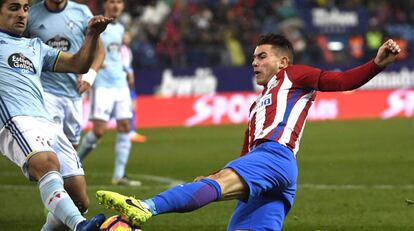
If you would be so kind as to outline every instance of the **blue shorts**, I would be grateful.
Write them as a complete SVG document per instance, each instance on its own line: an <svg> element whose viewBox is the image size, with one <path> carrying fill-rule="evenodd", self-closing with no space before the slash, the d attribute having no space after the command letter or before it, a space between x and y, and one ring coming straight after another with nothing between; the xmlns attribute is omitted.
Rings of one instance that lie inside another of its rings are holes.
<svg viewBox="0 0 414 231"><path fill-rule="evenodd" d="M246 183L249 189L249 195L247 200L238 202L227 229L229 231L237 230L268 231L272 231L281 230L284 219L292 206L296 191L297 173L298 175L296 160L291 150L276 142L270 141L261 144L245 155L227 164L224 168L230 168L236 171Z"/></svg>

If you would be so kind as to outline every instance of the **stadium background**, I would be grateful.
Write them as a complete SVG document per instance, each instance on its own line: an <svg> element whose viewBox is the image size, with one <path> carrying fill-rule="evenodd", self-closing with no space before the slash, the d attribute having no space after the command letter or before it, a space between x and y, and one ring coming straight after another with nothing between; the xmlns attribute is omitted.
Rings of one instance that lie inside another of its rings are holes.
<svg viewBox="0 0 414 231"><path fill-rule="evenodd" d="M343 93L319 93L309 117L313 122L307 124L298 156L299 174L299 188L295 206L285 221L285 230L413 230L414 205L413 151L414 109L413 47L414 43L414 1L358 0L347 1L311 0L282 1L242 0L135 1L129 0L121 21L128 27L133 38L131 47L134 54L133 67L135 71L138 115L137 120L138 130L149 137L146 143L134 145L127 170L131 177L144 181L141 188L116 187L109 184L113 165L113 152L115 133L109 133L84 165L87 176L91 201L89 217L104 210L108 216L114 213L102 209L93 199L96 189L109 189L146 198L176 183L192 180L194 176L211 173L239 154L249 105L261 88L255 85L250 64L255 41L259 34L269 32L283 33L293 42L296 52L295 63L308 64L331 70L342 70L361 63L373 57L378 46L387 38L392 37L405 49L398 62L361 89ZM0 230L38 230L44 220L37 187L23 178L19 170L4 158L0 158ZM194 213L182 215L173 214L154 218L144 227L144 231L183 230L202 230L209 231L224 230L235 202L213 203ZM88 0L88 4L94 13L100 13L101 1Z"/></svg>
<svg viewBox="0 0 414 231"><path fill-rule="evenodd" d="M371 118L411 117L414 113L414 101L412 72L414 67L412 51L414 47L414 1L401 0L393 1L355 0L351 1L317 0L192 0L186 1L158 0L128 1L126 12L120 19L128 29L132 36L131 48L134 56L133 67L135 71L138 115L136 123L138 127L187 126L202 124L244 123L247 119L247 111L260 88L255 85L250 64L255 42L260 34L270 32L281 33L288 37L295 47L295 63L312 65L329 70L342 70L362 63L374 57L378 48L385 39L394 38L403 49L398 64L389 67L381 76L376 78L360 90L344 93L320 93L310 114L310 120ZM100 6L102 1L89 1L88 4L95 13L101 12ZM157 108L175 111L166 118L163 110Z"/></svg>

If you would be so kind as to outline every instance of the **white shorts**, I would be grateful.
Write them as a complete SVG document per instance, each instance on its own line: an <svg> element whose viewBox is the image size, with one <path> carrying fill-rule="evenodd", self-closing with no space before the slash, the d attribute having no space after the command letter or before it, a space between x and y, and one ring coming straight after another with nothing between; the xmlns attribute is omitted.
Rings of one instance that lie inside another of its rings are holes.
<svg viewBox="0 0 414 231"><path fill-rule="evenodd" d="M54 123L44 118L39 117L21 116L17 116L6 122L4 127L0 129L0 152L21 168L25 176L29 179L31 179L28 172L27 162L29 158L38 153L48 151L56 153L60 164L60 172L63 178L71 177L72 176L84 175L84 171L82 167L76 151L63 132L61 128Z"/></svg>
<svg viewBox="0 0 414 231"><path fill-rule="evenodd" d="M63 129L64 133L72 144L75 145L79 144L81 135L82 125L82 99L75 99L64 97L54 95L50 93L44 92L45 106L49 113L52 117L55 123L56 123Z"/></svg>
<svg viewBox="0 0 414 231"><path fill-rule="evenodd" d="M118 120L124 119L128 119L132 118L132 106L129 89L128 87L120 88L107 88L99 87L93 89L91 93L91 110L90 119L94 120L92 119L107 121L111 118Z"/></svg>

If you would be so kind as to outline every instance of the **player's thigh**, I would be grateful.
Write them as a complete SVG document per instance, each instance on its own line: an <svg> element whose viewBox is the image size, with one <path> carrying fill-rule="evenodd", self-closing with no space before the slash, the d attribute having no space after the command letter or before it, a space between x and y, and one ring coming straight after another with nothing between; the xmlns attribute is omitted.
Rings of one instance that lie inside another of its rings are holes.
<svg viewBox="0 0 414 231"><path fill-rule="evenodd" d="M227 228L227 231L243 230L266 231L277 231L281 230L285 218L288 205L283 198L271 197L258 197L256 198L250 198L248 202L239 201L233 213Z"/></svg>
<svg viewBox="0 0 414 231"><path fill-rule="evenodd" d="M89 206L89 199L87 193L87 191L86 180L84 176L71 176L73 177L68 177L64 178L64 185L65 189L68 193L76 205L82 213L86 212Z"/></svg>
<svg viewBox="0 0 414 231"><path fill-rule="evenodd" d="M132 102L130 96L129 89L128 87L118 88L117 93L116 100L114 108L113 116L117 121L122 120L128 120L132 118Z"/></svg>
<svg viewBox="0 0 414 231"><path fill-rule="evenodd" d="M71 143L61 129L55 128L54 134L54 138L51 145L57 156L59 160L60 166L60 172L63 178L71 177L76 176L84 176L84 171L76 151L73 147Z"/></svg>
<svg viewBox="0 0 414 231"><path fill-rule="evenodd" d="M114 109L116 98L116 90L115 88L111 88L97 87L98 88L94 88L91 92L91 106L90 119L92 120L96 120L109 121L109 120Z"/></svg>
<svg viewBox="0 0 414 231"><path fill-rule="evenodd" d="M232 169L228 168L225 168L216 173L213 174L207 177L208 178L215 180L220 186L221 190L221 200L225 200L236 199L246 198L248 194L248 189L247 185L243 179Z"/></svg>
<svg viewBox="0 0 414 231"><path fill-rule="evenodd" d="M25 176L29 179L31 179L28 169L28 160L37 154L42 154L42 155L48 163L44 163L44 161L34 162L34 169L39 169L40 172L42 168L50 168L46 166L57 164L53 156L49 156L56 152L55 151L52 146L54 138L54 134L53 132L57 125L45 119L41 118L25 116L17 116L6 122L5 126L0 131L0 152L22 169ZM59 166L56 167L51 168L51 170L55 170L59 169ZM40 158L40 155L39 157L33 160ZM43 166L37 166L38 164Z"/></svg>
<svg viewBox="0 0 414 231"><path fill-rule="evenodd" d="M291 188L296 185L297 175L297 169L295 157L292 152L285 147L275 142L268 142L260 145L246 155L232 161L225 166L225 168L231 168L245 181L249 189L249 197L256 197L270 191L276 190L283 191ZM293 202L293 198L289 198Z"/></svg>
<svg viewBox="0 0 414 231"><path fill-rule="evenodd" d="M82 125L82 100L80 99L75 99L65 98L65 117L63 121L63 127L64 133L72 144L75 145L79 144L80 139L81 135Z"/></svg>

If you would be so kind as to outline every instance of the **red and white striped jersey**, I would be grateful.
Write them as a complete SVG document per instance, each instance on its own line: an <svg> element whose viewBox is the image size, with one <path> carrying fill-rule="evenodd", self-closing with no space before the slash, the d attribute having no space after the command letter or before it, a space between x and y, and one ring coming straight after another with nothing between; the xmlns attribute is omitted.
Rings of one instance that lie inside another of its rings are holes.
<svg viewBox="0 0 414 231"><path fill-rule="evenodd" d="M302 65L292 65L280 71L274 76L271 79L256 101L252 105L250 109L248 128L246 131L242 155L254 148L258 142L265 140L270 140L275 141L291 149L296 156L297 151L298 153L300 140L305 124L308 112L316 97L317 90L324 91L341 91L354 89L364 84L382 70L372 61L344 72L323 71L319 69Z"/></svg>

